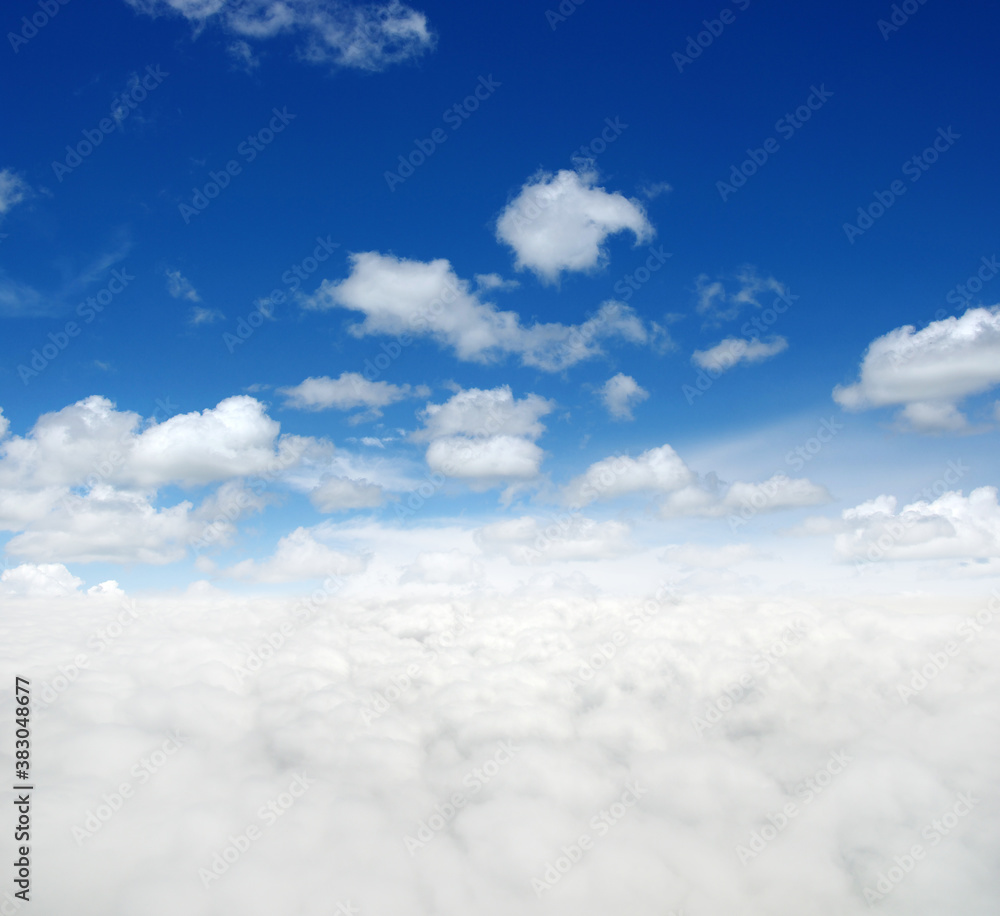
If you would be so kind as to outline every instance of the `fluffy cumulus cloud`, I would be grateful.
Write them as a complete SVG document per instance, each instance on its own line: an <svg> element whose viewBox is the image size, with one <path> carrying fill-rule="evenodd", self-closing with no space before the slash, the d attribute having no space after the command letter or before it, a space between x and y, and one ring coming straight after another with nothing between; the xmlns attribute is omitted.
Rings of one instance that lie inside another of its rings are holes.
<svg viewBox="0 0 1000 916"><path fill-rule="evenodd" d="M767 360L785 351L788 345L787 340L781 336L776 336L767 341L760 339L727 338L705 351L695 351L692 356L692 361L701 368L718 372L723 372L733 368L742 363L753 364Z"/></svg>
<svg viewBox="0 0 1000 916"><path fill-rule="evenodd" d="M607 913L790 916L812 911L851 916L873 912L992 914L998 897L996 807L1000 778L991 723L1000 712L998 598L836 600L768 594L622 596L534 586L472 592L417 581L380 597L332 584L300 599L237 596L201 583L181 595L145 593L131 603L112 593L5 598L0 655L5 667L31 680L38 784L59 788L32 796L33 852L59 880L33 883L32 905L40 913L221 916L236 913L480 916ZM411 562L414 578L448 579L449 559L429 555Z"/></svg>
<svg viewBox="0 0 1000 916"><path fill-rule="evenodd" d="M826 530L835 532L835 552L840 559L858 562L864 565L885 560L992 559L1000 557L1000 513L996 487L986 486L971 490L967 497L960 491L948 491L932 500L917 500L898 509L895 496L883 495L843 511L841 519L826 526Z"/></svg>
<svg viewBox="0 0 1000 916"><path fill-rule="evenodd" d="M533 393L517 400L508 385L492 389L459 389L445 404L428 404L420 415L424 425L411 436L417 442L429 442L425 458L432 471L451 477L488 484L509 480L524 480L537 476L545 453L533 441L542 435L546 427L538 420L555 408L552 402Z"/></svg>
<svg viewBox="0 0 1000 916"><path fill-rule="evenodd" d="M248 41L258 42L283 34L292 35L300 39L300 56L315 63L373 71L382 70L391 65L418 57L433 48L435 40L424 14L396 0L385 3L357 4L336 0L199 0L126 0L132 7L148 15L176 14L184 17L199 30L209 24L218 25L237 39L230 46L230 53L245 66L252 67L256 61Z"/></svg>
<svg viewBox="0 0 1000 916"><path fill-rule="evenodd" d="M424 262L364 251L350 255L351 274L337 284L325 279L313 295L302 299L303 308L317 310L344 308L363 313L365 320L348 328L355 336L380 335L397 338L384 346L387 359L397 357L415 336L431 337L441 346L452 348L460 360L488 363L511 353L519 356L523 364L551 372L560 371L579 362L602 354L601 341L617 339L636 344L652 344L664 336L661 327L647 324L629 307L612 299L602 304L595 314L579 325L548 323L524 326L514 311L501 311L472 291L471 284L457 276L446 258Z"/></svg>
<svg viewBox="0 0 1000 916"><path fill-rule="evenodd" d="M556 282L564 271L593 271L607 262L606 239L623 231L633 233L637 244L651 239L655 233L640 202L597 186L597 173L592 171L561 170L556 174L540 172L531 178L502 212L496 223L496 238L513 249L518 269L530 269L546 282Z"/></svg>
<svg viewBox="0 0 1000 916"><path fill-rule="evenodd" d="M585 472L568 483L562 492L562 500L568 505L578 507L600 500L608 500L636 494L648 494L665 498L660 506L661 516L747 517L763 512L814 505L829 501L831 497L826 488L803 478L793 479L779 473L760 483L735 481L726 486L711 475L700 479L668 444L645 452L636 457L612 456L594 463Z"/></svg>
<svg viewBox="0 0 1000 916"><path fill-rule="evenodd" d="M644 389L631 377L622 373L618 373L607 381L599 390L599 395L603 404L612 418L616 420L633 420L632 410L635 406L649 397L649 392Z"/></svg>
<svg viewBox="0 0 1000 916"><path fill-rule="evenodd" d="M136 412L120 411L106 398L92 396L55 412L43 414L26 436L4 435L0 440L0 529L16 532L5 547L10 554L38 563L55 561L168 563L183 558L189 546L211 528L220 544L233 535L235 518L261 510L266 502L259 486L248 490L237 479L251 477L264 483L276 479L320 445L313 439L281 435L278 423L267 416L263 404L247 395L226 399L213 408L146 422ZM185 499L171 506L158 505L158 491L170 484L191 488L219 485L198 503Z"/></svg>
<svg viewBox="0 0 1000 916"><path fill-rule="evenodd" d="M934 321L920 331L909 325L895 329L872 342L862 358L858 380L851 385L834 387L833 395L835 401L851 411L888 406L902 406L901 418L910 428L923 432L955 432L968 426L968 421L957 406L969 396L985 392L1000 384L1000 305L989 308L971 308L961 316Z"/></svg>
<svg viewBox="0 0 1000 916"><path fill-rule="evenodd" d="M345 371L336 379L325 376L307 378L298 385L277 389L285 398L285 406L314 411L333 409L345 411L360 407L366 408L363 417L370 418L381 416L381 408L411 397L427 397L431 390L425 386L396 385L383 381L370 381L359 373Z"/></svg>

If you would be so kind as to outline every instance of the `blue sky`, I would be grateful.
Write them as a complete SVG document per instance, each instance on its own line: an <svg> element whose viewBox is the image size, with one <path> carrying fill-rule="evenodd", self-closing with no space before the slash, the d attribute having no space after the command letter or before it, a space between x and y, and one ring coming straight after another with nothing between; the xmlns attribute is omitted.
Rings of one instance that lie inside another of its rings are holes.
<svg viewBox="0 0 1000 916"><path fill-rule="evenodd" d="M34 33L19 19L41 9L25 3L5 16L5 110L0 256L0 375L9 494L7 562L62 563L85 577L175 584L273 554L280 539L301 526L349 551L351 525L430 526L463 517L470 528L564 511L570 481L605 459L670 447L690 471L693 505L662 507L681 488L638 475L626 491L586 505L587 518L626 524L642 544L723 543L769 537L817 516L833 527L843 511L888 494L905 503L958 458L970 468L951 489L963 498L995 483L997 317L995 139L984 87L997 13L992 4L922 4L891 32L892 7L856 3L796 10L749 2L673 9L581 4L562 18L525 2L463 12L450 5L385 6L381 13L305 1L285 6L138 1L91 8L70 1ZM153 537L149 552L87 548L57 505L72 494L85 516L95 500L93 467L48 474L44 449L27 460L40 416L55 413L107 452L80 402L97 395L102 424L127 411L163 428L159 472L139 473L149 446L100 477L130 524L188 501L194 513L224 485L245 485L284 436L308 437L308 454L265 481L274 504L242 515L196 571L189 530ZM372 378L397 393L386 403L297 405L285 388L362 372L398 337L399 310L419 311L434 295L399 297L394 281L414 290L419 279L458 278L465 312L448 303L435 336L418 336ZM521 405L524 417L493 440L468 424L429 432L427 405ZM537 325L581 326L610 301L617 317L600 323L589 352L546 362L527 342ZM779 472L804 483L756 515L753 532L728 525L727 486L765 482ZM458 438L477 449L482 474L458 470L412 515L397 510ZM993 519L975 548L947 546L929 556L990 566L998 559ZM828 422L837 432L804 462L788 458ZM854 389L867 348L881 338L888 356ZM237 396L248 411L235 420L204 413ZM540 187L556 202L534 223L528 211ZM340 506L311 493L327 479L340 480ZM128 279L99 313L79 305ZM462 333L494 335L484 347L461 350ZM260 324L244 342L232 338L249 317ZM185 453L184 435L201 442L201 456ZM170 416L197 415L186 434ZM220 453L235 456L230 474L217 467ZM956 292L982 269L976 292ZM232 169L215 198L212 178ZM831 527L816 550L830 556ZM185 478L184 462L206 465Z"/></svg>

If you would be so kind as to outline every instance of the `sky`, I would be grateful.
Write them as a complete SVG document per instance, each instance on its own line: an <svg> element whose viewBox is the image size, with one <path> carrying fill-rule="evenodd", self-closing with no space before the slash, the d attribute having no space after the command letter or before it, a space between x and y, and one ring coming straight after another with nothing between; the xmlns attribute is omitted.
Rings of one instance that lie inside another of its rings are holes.
<svg viewBox="0 0 1000 916"><path fill-rule="evenodd" d="M995 2L844 3L815 8L741 1L679 5L515 2L486 7L326 0L20 0L3 14L4 135L0 147L0 580L8 663L48 686L78 670L38 725L76 762L40 761L62 793L38 813L60 838L41 848L75 876L65 886L104 913L223 912L265 904L321 850L346 864L321 892L362 899L364 914L529 911L733 912L860 912L881 860L907 848L900 823L947 809L955 792L998 788L986 764L998 749L971 729L974 713L997 718L987 661L993 630L967 630L969 650L946 656L957 687L933 701L900 699L899 679L995 597L1000 566L997 435L1000 424L1000 237L996 228ZM784 893L725 845L845 744L863 759L789 861L817 883ZM87 849L125 850L151 818L167 819L156 866L127 861L99 890L72 827L117 771L171 729L191 733L179 767ZM305 760L318 775L322 800L296 809L297 864L262 855L269 867L211 887L191 863L243 822ZM879 904L905 913L943 904L985 914L996 888L981 870L997 844L985 818L942 858ZM529 749L453 824L417 869L399 811L427 811L503 740ZM628 791L640 818L544 894L530 880L547 866L539 825L555 850L581 833L591 799ZM779 678L705 738L695 720L796 620L808 622ZM625 789L624 779L696 779L704 766L717 780L683 810ZM386 863L385 873L323 826L332 815L357 817L364 850ZM248 679L238 672L274 631L284 647L268 673ZM576 667L604 644L623 665L589 683ZM408 700L375 726L363 719L397 677ZM626 609L667 594L671 610L633 632ZM195 777L216 791L171 813L171 794ZM323 710L343 725L355 754L324 742ZM308 876L295 889L295 913L335 913L315 903ZM898 819L876 787L902 767ZM129 624L104 647L92 634L124 612ZM67 906L37 868L41 907ZM950 757L924 746L941 729L953 737ZM299 624L292 609L307 595L326 596ZM212 735L212 714L239 723ZM417 649L448 636L427 662ZM568 786L546 785L561 766Z"/></svg>

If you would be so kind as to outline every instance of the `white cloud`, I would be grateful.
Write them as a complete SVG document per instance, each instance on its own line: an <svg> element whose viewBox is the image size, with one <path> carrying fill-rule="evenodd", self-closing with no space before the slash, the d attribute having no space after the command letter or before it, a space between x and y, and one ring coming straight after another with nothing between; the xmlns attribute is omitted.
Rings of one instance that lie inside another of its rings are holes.
<svg viewBox="0 0 1000 916"><path fill-rule="evenodd" d="M167 286L168 292L173 298L184 299L193 302L200 302L201 298L189 280L181 274L179 270L171 269L167 269L165 273L167 280Z"/></svg>
<svg viewBox="0 0 1000 916"><path fill-rule="evenodd" d="M30 188L20 175L7 167L0 171L0 220L4 217L12 208L24 200L30 193Z"/></svg>
<svg viewBox="0 0 1000 916"><path fill-rule="evenodd" d="M861 410L876 407L903 405L901 417L911 428L924 432L956 431L966 427L966 421L956 405L968 396L987 391L1000 383L1000 306L968 309L963 315L932 322L919 332L911 324L895 329L871 342L863 358L858 381L851 385L834 387L833 399L847 410Z"/></svg>
<svg viewBox="0 0 1000 916"><path fill-rule="evenodd" d="M491 290L508 290L518 288L521 284L516 280L505 280L499 273L491 273L487 274L475 274L474 277L478 291L487 292Z"/></svg>
<svg viewBox="0 0 1000 916"><path fill-rule="evenodd" d="M364 313L365 320L348 328L354 336L386 335L401 338L386 345L387 355L397 357L410 337L427 336L440 345L453 348L461 360L488 363L508 354L519 354L522 364L554 372L602 354L601 340L620 339L636 344L652 343L663 334L655 324L648 328L630 307L613 300L602 303L597 313L576 327L554 322L523 327L516 312L498 310L494 304L481 301L471 290L469 282L457 277L446 258L423 262L370 252L350 254L351 275L337 284L325 279L313 295L301 299L304 308L318 310L345 308Z"/></svg>
<svg viewBox="0 0 1000 916"><path fill-rule="evenodd" d="M493 389L459 389L445 404L429 404L419 414L424 426L411 435L414 441L430 443L426 453L426 461L431 470L452 477L489 485L506 480L526 480L537 476L545 453L532 441L542 435L546 427L538 420L553 410L555 403L532 393L518 401L508 385Z"/></svg>
<svg viewBox="0 0 1000 916"><path fill-rule="evenodd" d="M960 491L947 491L932 501L922 500L911 503L896 511L896 498L884 495L844 511L834 543L836 554L840 559L873 562L884 560L929 560L953 558L972 559L1000 557L1000 508L997 501L997 487L985 486L971 491L967 497Z"/></svg>
<svg viewBox="0 0 1000 916"><path fill-rule="evenodd" d="M722 280L718 279L712 280L706 273L697 277L695 283L698 314L705 315L710 322L717 323L737 319L747 304L762 309L761 293L774 293L779 299L787 303L792 301L786 286L772 277L761 278L753 267L747 266L740 271L736 278L739 288L735 293L728 293Z"/></svg>
<svg viewBox="0 0 1000 916"><path fill-rule="evenodd" d="M502 555L516 565L529 565L565 561L599 560L625 555L634 549L630 541L630 527L622 522L612 521L600 522L578 515L548 519L528 516L492 523L477 530L474 535L476 543L484 553Z"/></svg>
<svg viewBox="0 0 1000 916"><path fill-rule="evenodd" d="M265 560L248 560L242 561L222 571L219 576L262 583L282 583L356 574L363 571L367 564L366 557L354 554L347 554L331 548L317 540L309 529L300 527L280 540L274 554Z"/></svg>
<svg viewBox="0 0 1000 916"><path fill-rule="evenodd" d="M76 593L83 580L71 574L63 564L22 564L16 567L4 570L0 577L0 594L43 597L61 596Z"/></svg>
<svg viewBox="0 0 1000 916"><path fill-rule="evenodd" d="M997 900L995 729L1000 701L997 624L958 628L986 610L989 597L872 598L741 592L645 602L632 594L588 593L567 577L500 592L485 589L420 599L418 582L377 595L365 590L329 598L304 622L289 597L235 594L201 583L182 593L144 591L122 636L97 653L87 642L122 613L105 598L5 598L5 613L18 622L0 643L0 665L30 679L40 727L44 716L46 783L60 790L36 799L46 827L45 866L62 877L44 889L45 913L199 914L274 913L331 916L340 900L363 914L598 914L870 914L863 888L874 888L916 842L927 852L881 904L885 912L990 914ZM125 780L134 791L94 837L78 843L73 834ZM198 878L250 824L261 833L206 892ZM898 693L953 640L961 649L906 705ZM287 790L296 773L307 773L309 789L271 824L256 813ZM411 854L402 841L439 812L447 824ZM182 747L152 756L159 766L140 783L132 769L161 749L170 729L179 730ZM553 865L584 832L590 838L579 862L562 875ZM531 883L551 865L560 882L539 901ZM737 850L759 835L774 839L744 865ZM83 650L89 663L67 687L59 674ZM643 787L637 805L613 807L630 779ZM966 817L952 814L959 792L979 798ZM623 815L598 832L603 812ZM446 808L457 792L465 804Z"/></svg>
<svg viewBox="0 0 1000 916"><path fill-rule="evenodd" d="M761 554L750 544L727 544L710 547L697 544L681 544L668 547L662 558L665 562L678 564L683 567L690 567L702 569L725 569L758 558Z"/></svg>
<svg viewBox="0 0 1000 916"><path fill-rule="evenodd" d="M277 389L285 398L285 406L300 409L317 411L328 409L349 410L359 407L367 408L366 417L381 417L381 408L411 397L427 397L431 390L426 386L395 385L384 381L368 381L361 373L344 371L336 380L326 376L308 378L296 386Z"/></svg>
<svg viewBox="0 0 1000 916"><path fill-rule="evenodd" d="M564 500L568 505L583 506L599 499L610 499L642 492L666 494L684 488L694 482L695 476L669 444L643 452L636 459L626 456L614 456L603 459L591 465L584 474L571 481L562 492Z"/></svg>
<svg viewBox="0 0 1000 916"><path fill-rule="evenodd" d="M198 306L194 306L191 311L189 321L192 325L199 326L205 324L212 324L225 318L224 313L217 309Z"/></svg>
<svg viewBox="0 0 1000 916"><path fill-rule="evenodd" d="M478 480L485 483L513 479L528 479L537 477L545 452L528 439L511 436L502 435L479 439L461 436L435 439L427 448L426 459L429 468L446 476L468 480Z"/></svg>
<svg viewBox="0 0 1000 916"><path fill-rule="evenodd" d="M692 356L692 361L701 368L721 372L726 371L742 363L754 364L768 359L785 351L788 347L787 340L781 336L776 336L766 342L760 339L727 338L705 351L695 351Z"/></svg>
<svg viewBox="0 0 1000 916"><path fill-rule="evenodd" d="M281 478L309 454L321 452L330 445L308 438L279 435L279 424L267 416L261 403L247 396L228 398L215 407L144 425L138 413L117 410L111 401L94 395L55 412L43 414L26 436L6 436L0 439L0 529L17 532L5 547L10 554L35 562L138 562L159 564L177 561L218 517L214 538L224 544L235 533L234 518L263 508L265 500L257 486L252 492L233 478L261 475L260 482ZM188 499L172 506L157 506L158 490L171 484L193 487L219 483L223 485L196 505Z"/></svg>
<svg viewBox="0 0 1000 916"><path fill-rule="evenodd" d="M405 569L400 579L401 583L418 582L460 585L474 582L482 577L482 565L473 555L457 550L424 552L418 554L413 563Z"/></svg>
<svg viewBox="0 0 1000 916"><path fill-rule="evenodd" d="M318 487L309 493L309 499L320 512L329 513L353 509L372 508L381 505L384 500L384 490L379 486L366 481L340 477L330 477L323 480Z"/></svg>
<svg viewBox="0 0 1000 916"><path fill-rule="evenodd" d="M529 179L500 215L496 225L497 239L514 249L517 269L530 269L546 282L556 282L563 271L592 271L607 262L606 238L624 231L633 232L637 244L652 238L655 233L640 202L595 186L597 174L592 171L561 170L555 175L542 171Z"/></svg>
<svg viewBox="0 0 1000 916"><path fill-rule="evenodd" d="M415 441L427 441L438 438L459 435L485 437L502 434L537 439L546 429L538 419L554 410L555 403L532 393L519 400L513 396L510 386L504 385L493 389L472 389L459 390L445 404L429 404L418 414L425 426L412 435Z"/></svg>
<svg viewBox="0 0 1000 916"><path fill-rule="evenodd" d="M598 500L607 500L640 493L649 493L666 497L660 507L661 517L693 516L716 517L749 512L753 514L787 508L814 505L829 501L830 495L826 489L804 478L792 479L780 473L761 483L734 481L726 487L712 477L701 481L668 444L645 452L634 459L627 456L611 456L593 464L581 475L571 481L562 491L562 501L571 506L583 506Z"/></svg>
<svg viewBox="0 0 1000 916"><path fill-rule="evenodd" d="M615 420L633 420L632 408L649 397L649 392L639 386L635 379L622 373L618 373L607 381L598 391L604 406Z"/></svg>
<svg viewBox="0 0 1000 916"><path fill-rule="evenodd" d="M250 68L256 64L248 41L261 41L283 34L291 34L303 40L299 52L304 59L317 63L373 71L382 70L391 65L418 57L433 48L435 41L425 15L398 1L359 5L333 0L241 0L232 4L219 0L126 0L136 10L150 15L179 14L192 22L197 30L213 22L239 38L228 46L230 53Z"/></svg>

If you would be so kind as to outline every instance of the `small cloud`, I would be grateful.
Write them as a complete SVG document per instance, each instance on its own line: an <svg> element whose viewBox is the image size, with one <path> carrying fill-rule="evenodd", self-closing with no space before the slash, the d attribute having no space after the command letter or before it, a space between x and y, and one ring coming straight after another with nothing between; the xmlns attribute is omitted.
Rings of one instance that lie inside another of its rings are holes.
<svg viewBox="0 0 1000 916"><path fill-rule="evenodd" d="M727 338L707 351L695 351L691 360L701 368L722 372L733 368L741 363L753 364L763 361L781 353L788 348L787 340L781 336L774 336L769 342L758 339L747 340L740 338Z"/></svg>
<svg viewBox="0 0 1000 916"><path fill-rule="evenodd" d="M201 298L188 279L183 276L179 270L174 270L168 269L164 272L167 279L167 289L169 294L174 298L187 300L193 302L200 302Z"/></svg>
<svg viewBox="0 0 1000 916"><path fill-rule="evenodd" d="M666 182L658 182L656 183L648 183L640 186L639 190L647 199L651 200L665 193L669 193L673 190L672 186Z"/></svg>
<svg viewBox="0 0 1000 916"><path fill-rule="evenodd" d="M9 210L28 197L32 191L20 175L8 168L0 170L0 220L6 215Z"/></svg>
<svg viewBox="0 0 1000 916"><path fill-rule="evenodd" d="M706 273L698 276L695 281L695 292L698 300L696 307L698 314L705 315L710 323L717 324L722 322L737 319L745 305L763 308L760 298L761 293L772 293L786 302L792 301L786 286L772 277L761 278L753 266L745 266L735 278L740 287L735 293L729 292L721 279L712 280Z"/></svg>
<svg viewBox="0 0 1000 916"><path fill-rule="evenodd" d="M260 59L246 41L241 39L231 42L227 47L227 52L233 61L236 68L248 73L258 68L260 64Z"/></svg>
<svg viewBox="0 0 1000 916"><path fill-rule="evenodd" d="M607 381L598 391L604 406L615 420L633 420L632 408L649 397L649 392L644 389L636 383L635 379L622 373L618 373Z"/></svg>
<svg viewBox="0 0 1000 916"><path fill-rule="evenodd" d="M189 323L196 326L206 324L211 324L224 319L225 315L217 309L195 306L192 310L189 319Z"/></svg>
<svg viewBox="0 0 1000 916"><path fill-rule="evenodd" d="M516 280L506 280L496 273L491 273L487 274L474 274L478 292L493 291L495 290L500 291L511 290L519 287L520 283Z"/></svg>

